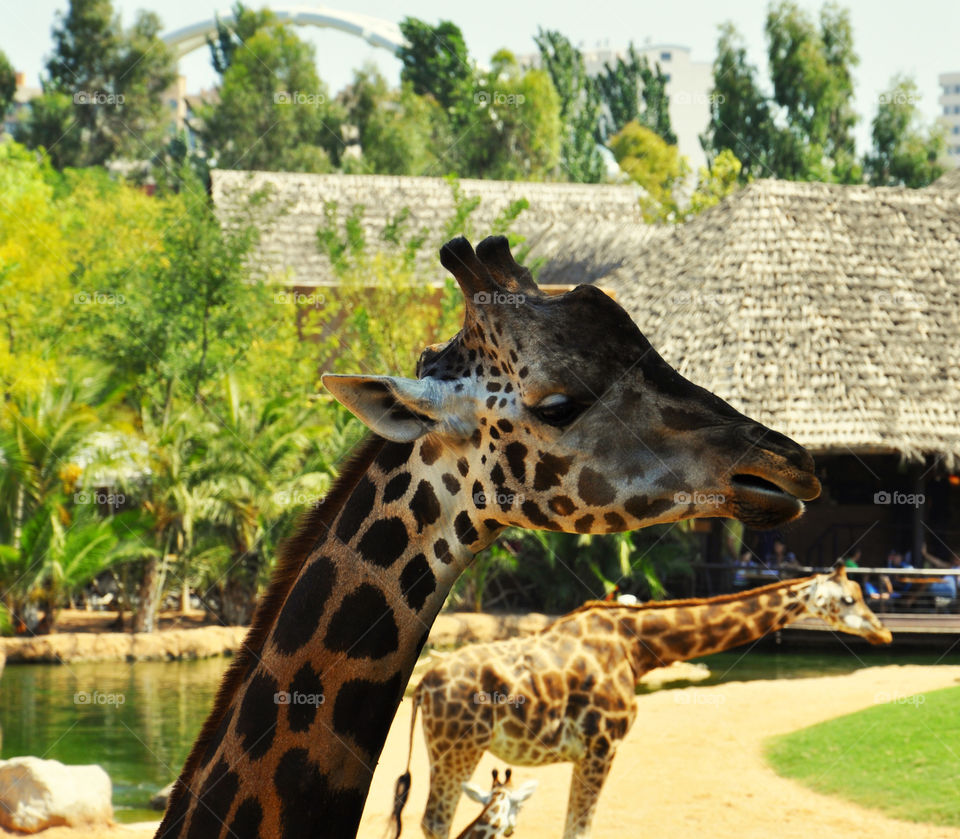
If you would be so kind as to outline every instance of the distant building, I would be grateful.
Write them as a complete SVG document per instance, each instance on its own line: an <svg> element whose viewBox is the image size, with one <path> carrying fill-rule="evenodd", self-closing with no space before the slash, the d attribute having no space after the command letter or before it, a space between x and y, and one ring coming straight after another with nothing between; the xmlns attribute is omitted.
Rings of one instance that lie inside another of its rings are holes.
<svg viewBox="0 0 960 839"><path fill-rule="evenodd" d="M707 128L710 118L710 99L713 87L712 63L692 61L689 47L671 44L637 46L637 52L646 57L652 66L659 65L667 80L667 90L672 128L677 137L679 152L688 158L695 173L698 167L706 165L706 158L698 137ZM605 64L614 65L618 59L626 56L626 50L605 48L581 49L587 73L592 76L601 73ZM540 66L540 54L519 56L519 61L526 66Z"/></svg>
<svg viewBox="0 0 960 839"><path fill-rule="evenodd" d="M1 134L13 134L15 127L26 118L30 105L31 100L41 95L43 90L39 87L26 85L26 74L18 71L15 75L16 83L16 90L11 108L3 117Z"/></svg>
<svg viewBox="0 0 960 839"><path fill-rule="evenodd" d="M939 102L943 108L941 121L946 130L947 158L955 167L960 165L960 72L942 73L938 80L942 90Z"/></svg>

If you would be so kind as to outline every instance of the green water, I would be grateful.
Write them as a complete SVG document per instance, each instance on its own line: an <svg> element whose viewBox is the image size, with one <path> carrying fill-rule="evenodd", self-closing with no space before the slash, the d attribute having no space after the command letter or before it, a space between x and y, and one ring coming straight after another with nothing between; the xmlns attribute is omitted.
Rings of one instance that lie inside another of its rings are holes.
<svg viewBox="0 0 960 839"><path fill-rule="evenodd" d="M99 763L113 781L113 797L118 821L159 819L159 812L146 810L150 796L176 778L211 705L221 676L230 659L219 658L193 662L105 663L58 665L8 665L0 680L0 730L2 734L2 757L33 755L72 764Z"/></svg>
<svg viewBox="0 0 960 839"><path fill-rule="evenodd" d="M8 665L0 681L0 723L3 758L30 754L71 764L98 763L112 778L117 819L124 822L159 818L158 812L145 809L151 795L176 777L212 703L219 679L230 659L210 659L205 661L160 663L108 663L57 665ZM760 679L796 678L847 673L866 666L915 663L921 664L956 663L957 655L945 657L940 653L892 653L882 649L827 652L780 652L748 648L702 659L711 668L711 677L700 685Z"/></svg>

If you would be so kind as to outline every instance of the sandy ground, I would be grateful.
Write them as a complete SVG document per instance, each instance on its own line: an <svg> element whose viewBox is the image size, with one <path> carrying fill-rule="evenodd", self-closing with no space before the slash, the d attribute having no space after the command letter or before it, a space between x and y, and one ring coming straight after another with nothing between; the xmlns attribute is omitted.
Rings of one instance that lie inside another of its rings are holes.
<svg viewBox="0 0 960 839"><path fill-rule="evenodd" d="M871 667L849 675L795 680L759 681L663 691L641 697L639 718L621 746L602 796L594 824L593 839L620 839L625 836L672 839L694 835L718 839L808 839L813 836L825 839L960 839L960 830L903 822L829 796L820 795L775 774L762 759L764 739L870 706L883 697L908 695L960 684L960 666L910 666ZM516 837L561 837L571 768L562 764L540 769L516 768L517 782L536 777L540 785L521 814ZM395 780L405 765L411 706L405 699L391 730L373 784L359 835L363 839L383 839ZM426 753L418 723L412 764L413 786L405 814L405 837L420 837L419 822L425 804L428 774ZM148 839L152 829L117 828L109 831L86 832L56 829L41 833L42 839ZM480 806L462 798L453 835L474 818ZM485 787L498 762L486 754L473 780Z"/></svg>

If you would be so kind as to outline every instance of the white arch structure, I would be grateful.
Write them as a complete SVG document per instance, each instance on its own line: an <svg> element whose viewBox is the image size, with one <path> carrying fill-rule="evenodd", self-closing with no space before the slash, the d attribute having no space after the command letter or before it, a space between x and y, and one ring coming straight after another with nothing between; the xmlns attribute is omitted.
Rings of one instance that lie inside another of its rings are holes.
<svg viewBox="0 0 960 839"><path fill-rule="evenodd" d="M269 8L279 22L302 26L307 25L338 30L362 38L375 47L386 49L395 55L406 42L398 25L389 21L361 14L336 10L320 6L281 6ZM208 37L217 34L217 20L229 25L235 22L234 13L227 11L207 20L162 35L161 39L172 49L177 60L193 51L206 46Z"/></svg>

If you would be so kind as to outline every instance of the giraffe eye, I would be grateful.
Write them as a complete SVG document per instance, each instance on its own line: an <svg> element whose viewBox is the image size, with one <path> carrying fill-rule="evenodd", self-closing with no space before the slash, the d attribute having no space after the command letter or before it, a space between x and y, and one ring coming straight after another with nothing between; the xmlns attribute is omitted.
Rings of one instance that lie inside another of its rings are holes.
<svg viewBox="0 0 960 839"><path fill-rule="evenodd" d="M845 595L842 599L843 604L848 605L854 605L854 598L849 595Z"/></svg>
<svg viewBox="0 0 960 839"><path fill-rule="evenodd" d="M549 425L557 427L565 427L575 420L584 410L586 406L563 394L550 394L531 410L539 419Z"/></svg>

